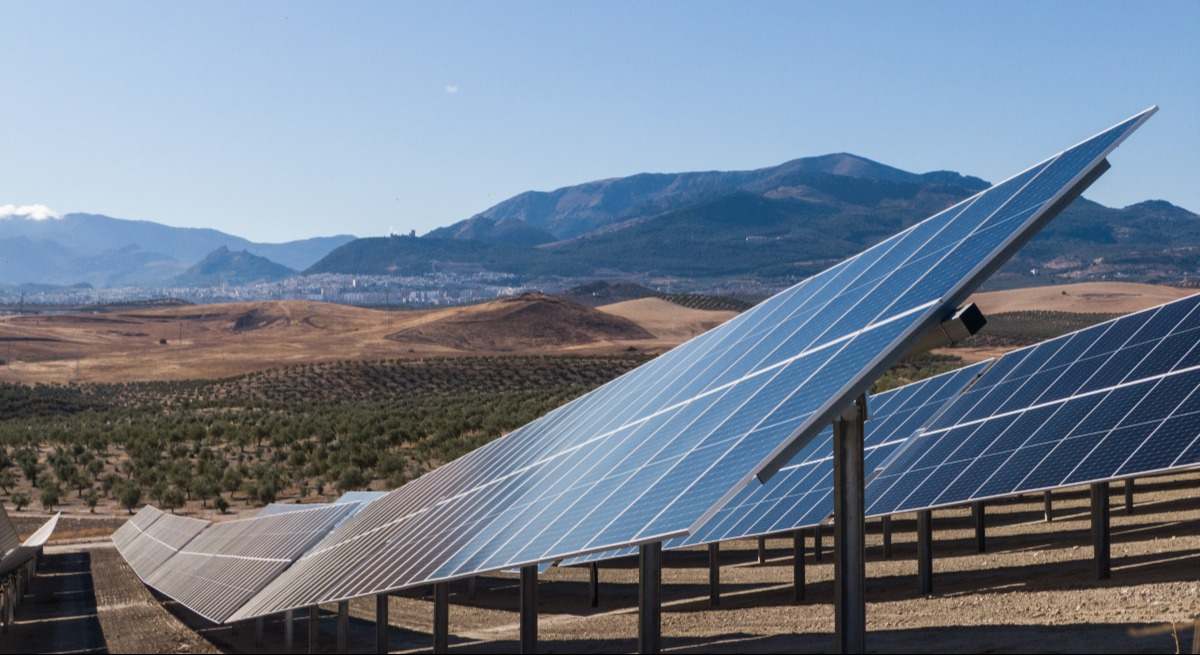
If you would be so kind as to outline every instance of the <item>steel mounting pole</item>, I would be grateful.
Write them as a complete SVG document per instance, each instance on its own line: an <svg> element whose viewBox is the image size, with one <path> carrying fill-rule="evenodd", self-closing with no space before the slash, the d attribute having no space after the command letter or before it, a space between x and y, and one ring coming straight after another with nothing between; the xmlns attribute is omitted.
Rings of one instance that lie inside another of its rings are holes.
<svg viewBox="0 0 1200 655"><path fill-rule="evenodd" d="M660 541L647 544L642 544L639 548L639 613L638 652L645 654L658 653L661 649L661 575L662 545Z"/></svg>
<svg viewBox="0 0 1200 655"><path fill-rule="evenodd" d="M719 542L708 543L708 553L709 607L715 608L720 606L720 581Z"/></svg>
<svg viewBox="0 0 1200 655"><path fill-rule="evenodd" d="M526 654L535 653L537 648L538 614L537 599L537 584L538 568L536 564L520 567L520 645L521 653Z"/></svg>
<svg viewBox="0 0 1200 655"><path fill-rule="evenodd" d="M1108 579L1111 575L1110 560L1110 546L1111 542L1109 508L1109 485L1106 481L1090 484L1091 516L1091 528L1097 579L1102 580Z"/></svg>
<svg viewBox="0 0 1200 655"><path fill-rule="evenodd" d="M834 502L834 568L835 631L837 636L837 650L842 653L861 653L865 651L865 523L863 446L864 442L864 425L867 415L866 395L860 395L833 423Z"/></svg>
<svg viewBox="0 0 1200 655"><path fill-rule="evenodd" d="M920 594L929 596L933 591L932 510L922 510L917 513L917 549L918 571L918 586Z"/></svg>

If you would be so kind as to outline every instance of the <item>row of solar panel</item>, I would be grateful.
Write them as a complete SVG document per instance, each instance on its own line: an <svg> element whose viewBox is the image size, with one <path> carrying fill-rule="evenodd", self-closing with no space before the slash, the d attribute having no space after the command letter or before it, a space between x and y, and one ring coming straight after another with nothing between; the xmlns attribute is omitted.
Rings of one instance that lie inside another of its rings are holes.
<svg viewBox="0 0 1200 655"><path fill-rule="evenodd" d="M57 513L40 526L37 530L24 540L20 539L17 531L7 514L2 504L0 504L0 578L19 568L36 556L40 550L53 534L61 515Z"/></svg>
<svg viewBox="0 0 1200 655"><path fill-rule="evenodd" d="M676 538L664 543L664 549L675 549L728 540L769 534L817 524L832 513L832 428L827 428L808 447L798 453L775 475L764 484L748 486L699 529L684 537ZM913 434L952 398L964 390L984 370L991 360L986 361L870 396L864 438L864 465L869 472L884 462ZM566 566L632 555L638 550L634 547L564 559L560 564Z"/></svg>
<svg viewBox="0 0 1200 655"><path fill-rule="evenodd" d="M871 398L878 409L866 425L865 462L874 473L866 489L867 513L874 516L953 505L988 498L1200 466L1200 294L1129 315L1004 355L993 363L988 361ZM831 464L813 452L762 486L747 491L691 536L664 544L672 549L815 526L832 514ZM562 561L564 566L629 555L637 549L624 549ZM831 453L831 444L823 438L820 452ZM893 443L891 459L881 450Z"/></svg>
<svg viewBox="0 0 1200 655"><path fill-rule="evenodd" d="M244 618L689 533L782 451L807 444L849 398L866 389L873 376L900 356L907 343L961 300L1000 259L1037 227L1057 201L1100 168L1105 155L1149 116L1151 109L968 199L773 297L741 315L527 425L395 491L334 532L235 615Z"/></svg>
<svg viewBox="0 0 1200 655"><path fill-rule="evenodd" d="M254 517L216 523L162 512L147 505L113 534L112 539L122 556L143 582L207 619L220 624L335 527L368 504L371 498L368 493L353 501L311 505L271 505Z"/></svg>

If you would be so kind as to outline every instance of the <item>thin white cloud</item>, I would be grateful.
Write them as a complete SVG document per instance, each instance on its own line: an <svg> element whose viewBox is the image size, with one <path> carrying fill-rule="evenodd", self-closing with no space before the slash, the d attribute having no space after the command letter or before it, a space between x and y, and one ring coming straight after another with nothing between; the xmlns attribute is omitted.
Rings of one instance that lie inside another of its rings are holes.
<svg viewBox="0 0 1200 655"><path fill-rule="evenodd" d="M34 220L41 220L56 219L61 216L46 205L38 204L24 205L4 204L0 206L0 218L22 217Z"/></svg>
<svg viewBox="0 0 1200 655"><path fill-rule="evenodd" d="M456 84L448 84L444 86L444 90L446 94L455 95L459 93L459 86Z"/></svg>

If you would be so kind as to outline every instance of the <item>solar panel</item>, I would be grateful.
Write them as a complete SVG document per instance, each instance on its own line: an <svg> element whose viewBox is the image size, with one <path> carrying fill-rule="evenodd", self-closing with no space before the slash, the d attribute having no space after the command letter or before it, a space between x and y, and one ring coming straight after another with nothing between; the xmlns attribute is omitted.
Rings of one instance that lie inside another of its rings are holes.
<svg viewBox="0 0 1200 655"><path fill-rule="evenodd" d="M32 548L41 548L47 542L54 531L61 516L61 513L56 513L25 540L20 545Z"/></svg>
<svg viewBox="0 0 1200 655"><path fill-rule="evenodd" d="M21 541L18 533L2 504L0 504L0 557L20 545Z"/></svg>
<svg viewBox="0 0 1200 655"><path fill-rule="evenodd" d="M25 540L16 547L0 554L0 578L17 569L36 556L52 534L62 513L56 513ZM0 525L7 519L7 515L0 516ZM0 515L3 515L3 507L0 505Z"/></svg>
<svg viewBox="0 0 1200 655"><path fill-rule="evenodd" d="M147 578L147 584L205 618L220 623L322 537L340 521L357 509L358 503L321 505L311 509L216 523L206 528Z"/></svg>
<svg viewBox="0 0 1200 655"><path fill-rule="evenodd" d="M912 439L885 470L868 483L869 514L876 515L931 508L1008 495L1194 467L1200 464L1200 315L1197 295L1107 322L1004 355L964 394L957 399L920 435Z"/></svg>
<svg viewBox="0 0 1200 655"><path fill-rule="evenodd" d="M203 531L211 523L204 520L164 513L147 505L115 533L113 539L119 552L141 580L146 581L152 573Z"/></svg>
<svg viewBox="0 0 1200 655"><path fill-rule="evenodd" d="M257 517L262 517L296 511L300 511L329 506L329 503L309 503L305 504L295 503L270 503L259 510L255 515Z"/></svg>
<svg viewBox="0 0 1200 655"><path fill-rule="evenodd" d="M1104 169L1105 156L1155 111L1153 107L782 292L746 312L495 441L392 492L343 525L234 616L242 618L681 535L709 520L711 513L759 473L804 445L928 328L945 318L992 271Z"/></svg>
<svg viewBox="0 0 1200 655"><path fill-rule="evenodd" d="M749 485L717 512L704 526L684 537L677 537L664 543L664 549L678 549L715 542L765 535L817 525L833 513L832 488L832 428L827 428L764 485ZM869 473L885 461L913 434L984 371L991 360L981 362L871 396L869 403L871 411L865 426L864 445L864 467ZM634 555L638 548L633 547L569 558L559 564L567 566Z"/></svg>

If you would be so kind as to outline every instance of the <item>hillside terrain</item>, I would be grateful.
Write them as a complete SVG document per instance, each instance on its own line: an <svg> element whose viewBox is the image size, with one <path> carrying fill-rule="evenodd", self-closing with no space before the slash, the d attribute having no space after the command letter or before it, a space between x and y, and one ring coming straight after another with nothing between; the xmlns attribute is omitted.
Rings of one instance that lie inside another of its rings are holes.
<svg viewBox="0 0 1200 655"><path fill-rule="evenodd" d="M660 312L651 317L611 312L540 294L530 294L469 306L417 311L386 311L307 301L286 301L152 307L119 307L109 311L0 317L0 381L25 383L83 381L179 380L223 377L292 364L352 360L493 354L590 354L648 350L656 353L729 318L733 312L692 310L662 302L679 311L678 315Z"/></svg>
<svg viewBox="0 0 1200 655"><path fill-rule="evenodd" d="M219 248L247 252L292 269L305 269L337 247L354 239L351 235L311 238L279 243L258 243L213 229L175 227L148 221L115 218L98 214L69 213L59 217L36 219L16 215L0 216L0 283L76 284L83 282L98 286L160 286Z"/></svg>
<svg viewBox="0 0 1200 655"><path fill-rule="evenodd" d="M308 269L308 273L420 275L446 271L488 271L524 276L602 277L611 273L696 280L748 277L780 284L803 278L989 186L984 180L947 171L914 174L847 153L793 160L775 167L747 171L647 174L589 182L548 192L525 192L465 220L423 235L368 238L345 243ZM988 282L990 289L1095 280L1122 280L1179 284L1191 282L1200 266L1200 216L1159 199L1113 209L1082 198L1070 206Z"/></svg>
<svg viewBox="0 0 1200 655"><path fill-rule="evenodd" d="M246 251L232 251L223 246L210 253L202 260L189 268L173 280L173 284L180 286L218 286L224 284L242 284L278 280L294 274L294 270L265 258Z"/></svg>

